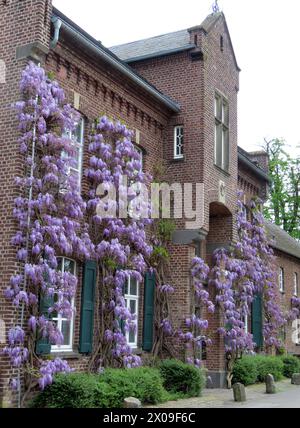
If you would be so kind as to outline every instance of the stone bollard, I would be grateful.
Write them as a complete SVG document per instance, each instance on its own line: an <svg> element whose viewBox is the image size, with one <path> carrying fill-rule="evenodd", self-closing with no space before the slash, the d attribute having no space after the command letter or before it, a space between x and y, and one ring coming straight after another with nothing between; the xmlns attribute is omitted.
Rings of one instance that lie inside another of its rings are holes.
<svg viewBox="0 0 300 428"><path fill-rule="evenodd" d="M266 385L266 394L275 394L276 392L276 387L273 375L269 374L266 377L265 381Z"/></svg>
<svg viewBox="0 0 300 428"><path fill-rule="evenodd" d="M206 388L209 389L214 389L214 387L212 379L209 375L207 378L206 384Z"/></svg>
<svg viewBox="0 0 300 428"><path fill-rule="evenodd" d="M245 402L246 400L246 392L245 387L244 385L240 383L237 383L233 385L233 390L234 398L235 402Z"/></svg>
<svg viewBox="0 0 300 428"><path fill-rule="evenodd" d="M300 374L293 374L291 383L294 385L300 386Z"/></svg>
<svg viewBox="0 0 300 428"><path fill-rule="evenodd" d="M133 397L129 397L124 400L124 408L141 408L142 406L140 400L137 399Z"/></svg>

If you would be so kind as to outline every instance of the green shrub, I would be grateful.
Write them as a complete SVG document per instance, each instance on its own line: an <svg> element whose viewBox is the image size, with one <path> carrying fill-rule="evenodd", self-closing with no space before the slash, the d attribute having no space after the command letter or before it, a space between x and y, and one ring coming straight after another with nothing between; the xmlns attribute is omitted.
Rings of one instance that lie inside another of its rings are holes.
<svg viewBox="0 0 300 428"><path fill-rule="evenodd" d="M195 397L199 396L202 390L204 383L204 377L203 372L195 367L176 360L165 360L161 362L161 363L159 368L162 376L165 389L171 393L180 394L184 395L186 397Z"/></svg>
<svg viewBox="0 0 300 428"><path fill-rule="evenodd" d="M284 366L282 359L280 357L270 356L256 356L257 363L258 377L258 381L263 382L264 382L267 375L269 374L273 375L275 381L279 381L283 378Z"/></svg>
<svg viewBox="0 0 300 428"><path fill-rule="evenodd" d="M245 356L236 361L234 366L233 373L233 383L241 383L246 386L254 384L257 382L258 377L257 360L255 356Z"/></svg>
<svg viewBox="0 0 300 428"><path fill-rule="evenodd" d="M65 375L57 375L52 385L48 387L33 400L31 407L40 408L92 408L97 407L97 377L90 374L72 373Z"/></svg>
<svg viewBox="0 0 300 428"><path fill-rule="evenodd" d="M293 374L298 373L300 373L300 359L294 356L290 355L286 355L281 357L282 360L284 365L283 371L283 375L287 377L288 378L292 378Z"/></svg>
<svg viewBox="0 0 300 428"><path fill-rule="evenodd" d="M108 369L101 375L94 375L75 373L64 375L57 375L52 385L48 387L33 400L31 407L40 408L119 408L123 406L124 399L131 396L136 397L144 403L155 404L168 400L169 396L164 389L163 385L163 381L160 375L159 370L150 368L139 368L130 370L120 369Z"/></svg>
<svg viewBox="0 0 300 428"><path fill-rule="evenodd" d="M121 369L108 369L100 377L99 392L102 396L101 385L105 384L111 388L110 393L106 391L104 392L105 397L100 400L103 404L105 398L105 407L121 407L125 398L132 396L138 398L142 403L155 404L162 402L167 399L167 396L163 386L163 382L158 369L141 367L136 369L127 370Z"/></svg>

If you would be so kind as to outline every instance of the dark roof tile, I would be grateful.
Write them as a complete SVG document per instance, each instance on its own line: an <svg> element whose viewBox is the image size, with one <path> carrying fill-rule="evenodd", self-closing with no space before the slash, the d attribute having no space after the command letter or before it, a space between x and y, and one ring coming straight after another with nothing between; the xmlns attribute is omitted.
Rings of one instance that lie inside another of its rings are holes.
<svg viewBox="0 0 300 428"><path fill-rule="evenodd" d="M179 49L187 48L192 48L195 46L190 44L190 36L187 30L183 30L158 36L133 42L117 46L110 47L110 50L116 55L122 59L122 60L131 61L136 58L144 57L148 56L157 55L171 51L175 51Z"/></svg>

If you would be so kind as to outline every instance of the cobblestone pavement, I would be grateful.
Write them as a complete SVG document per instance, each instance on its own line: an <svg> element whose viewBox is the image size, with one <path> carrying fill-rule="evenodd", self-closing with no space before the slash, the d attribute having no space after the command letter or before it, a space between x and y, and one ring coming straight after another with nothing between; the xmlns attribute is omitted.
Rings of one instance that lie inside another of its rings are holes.
<svg viewBox="0 0 300 428"><path fill-rule="evenodd" d="M232 390L204 390L202 397L188 399L168 402L157 406L153 406L153 408L300 408L300 387L292 385L290 380L285 380L280 382L276 383L277 391L276 395L267 395L265 392L265 385L261 384L252 386L246 388L247 399L247 403L235 403L233 399L233 394Z"/></svg>

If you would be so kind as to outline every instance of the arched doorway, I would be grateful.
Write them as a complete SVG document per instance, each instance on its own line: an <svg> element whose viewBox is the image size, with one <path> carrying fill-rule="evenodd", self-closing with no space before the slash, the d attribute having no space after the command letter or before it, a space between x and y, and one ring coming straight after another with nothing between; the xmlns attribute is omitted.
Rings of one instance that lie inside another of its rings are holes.
<svg viewBox="0 0 300 428"><path fill-rule="evenodd" d="M222 248L229 248L231 243L233 240L233 217L232 213L224 204L217 202L210 203L209 220L209 232L206 239L206 261L211 267L213 263L213 255L216 250ZM222 318L217 306L214 314L207 314L209 325L209 335L212 340L212 346L207 347L206 358L206 366L215 388L226 387L226 369L224 339L219 335L218 330L222 325ZM215 290L211 284L210 286L209 292L214 301L215 294Z"/></svg>

